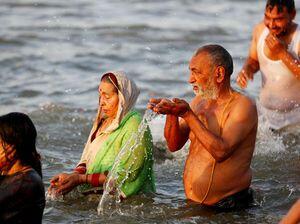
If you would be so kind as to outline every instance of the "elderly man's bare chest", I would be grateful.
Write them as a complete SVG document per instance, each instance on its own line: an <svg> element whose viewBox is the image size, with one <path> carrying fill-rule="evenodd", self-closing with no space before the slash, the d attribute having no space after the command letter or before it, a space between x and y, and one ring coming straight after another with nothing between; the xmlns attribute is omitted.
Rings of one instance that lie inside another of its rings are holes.
<svg viewBox="0 0 300 224"><path fill-rule="evenodd" d="M195 113L201 122L204 127L214 134L220 136L220 131L222 127L222 120L224 120L224 112L222 109L223 107L218 106L214 104L202 103L193 108L194 113ZM191 131L190 135L190 139L191 141L195 140L195 134Z"/></svg>

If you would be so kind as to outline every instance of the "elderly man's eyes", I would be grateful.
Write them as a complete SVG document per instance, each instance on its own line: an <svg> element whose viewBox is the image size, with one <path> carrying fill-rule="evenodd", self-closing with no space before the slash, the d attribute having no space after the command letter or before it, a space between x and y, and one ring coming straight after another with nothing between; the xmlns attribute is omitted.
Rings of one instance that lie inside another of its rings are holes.
<svg viewBox="0 0 300 224"><path fill-rule="evenodd" d="M192 72L196 75L201 75L202 74L201 71L197 70L192 70Z"/></svg>

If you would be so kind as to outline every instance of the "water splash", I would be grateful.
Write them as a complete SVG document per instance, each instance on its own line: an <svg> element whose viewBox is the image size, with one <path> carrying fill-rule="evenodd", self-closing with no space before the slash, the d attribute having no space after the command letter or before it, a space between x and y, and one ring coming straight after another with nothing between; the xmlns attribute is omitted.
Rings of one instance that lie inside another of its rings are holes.
<svg viewBox="0 0 300 224"><path fill-rule="evenodd" d="M60 202L64 201L64 199L63 195L55 192L55 189L51 188L49 188L46 192L45 199L46 197L46 202L55 201L60 201Z"/></svg>
<svg viewBox="0 0 300 224"><path fill-rule="evenodd" d="M283 139L281 135L277 135L274 131L271 130L269 124L264 118L261 114L259 117L257 135L256 147L255 151L255 155L262 154L275 153L284 152L285 150L285 146L283 142Z"/></svg>
<svg viewBox="0 0 300 224"><path fill-rule="evenodd" d="M125 177L120 184L116 185L115 179L116 181L118 178L118 174L117 169L121 161L121 159L128 151L133 152L141 144L144 134L148 127L149 122L155 118L156 114L147 109L139 126L137 133L133 133L126 143L121 149L115 160L112 168L108 175L105 183L104 184L104 189L103 194L98 205L97 211L99 215L104 213L104 208L110 208L110 209L114 208L114 210L118 209L118 204L121 202L122 192L120 189L121 187L129 176L130 172L126 172ZM134 162L136 160L133 160L133 164ZM134 144L132 145L132 141Z"/></svg>

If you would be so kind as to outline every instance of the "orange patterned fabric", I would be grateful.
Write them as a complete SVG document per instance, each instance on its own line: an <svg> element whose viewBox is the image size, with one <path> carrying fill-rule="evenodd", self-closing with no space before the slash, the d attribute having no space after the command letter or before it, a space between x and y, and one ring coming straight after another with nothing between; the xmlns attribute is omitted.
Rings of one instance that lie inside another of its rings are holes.
<svg viewBox="0 0 300 224"><path fill-rule="evenodd" d="M3 155L0 156L0 173L1 175L5 175L15 163L17 160L16 150L11 147L4 148L3 146L2 150L4 151Z"/></svg>

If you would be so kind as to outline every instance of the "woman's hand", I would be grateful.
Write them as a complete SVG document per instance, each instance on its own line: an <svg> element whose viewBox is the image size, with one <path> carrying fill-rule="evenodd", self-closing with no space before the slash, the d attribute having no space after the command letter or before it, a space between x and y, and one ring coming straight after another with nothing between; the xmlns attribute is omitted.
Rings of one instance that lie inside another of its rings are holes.
<svg viewBox="0 0 300 224"><path fill-rule="evenodd" d="M66 194L72 190L74 188L80 184L85 182L85 175L76 173L66 174L67 173L62 173L53 177L50 181L50 189L53 188L57 189L55 190L57 194Z"/></svg>
<svg viewBox="0 0 300 224"><path fill-rule="evenodd" d="M164 98L162 99L150 99L147 107L155 112L159 114L168 114L180 117L183 117L187 112L191 110L189 105L186 101L181 99L175 98L171 101L171 100Z"/></svg>

